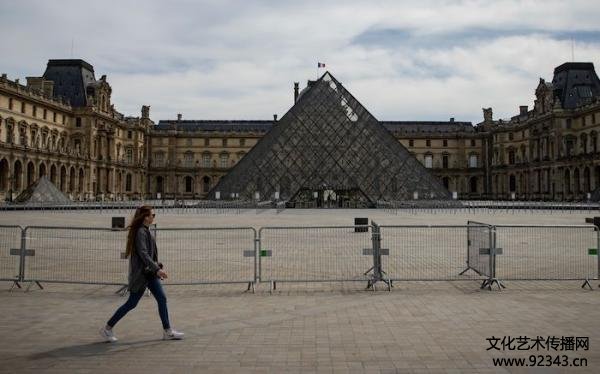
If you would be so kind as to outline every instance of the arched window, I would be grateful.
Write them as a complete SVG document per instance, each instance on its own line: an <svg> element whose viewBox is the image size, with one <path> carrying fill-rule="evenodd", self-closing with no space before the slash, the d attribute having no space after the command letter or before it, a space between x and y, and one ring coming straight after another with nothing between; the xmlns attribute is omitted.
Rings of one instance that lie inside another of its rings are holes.
<svg viewBox="0 0 600 374"><path fill-rule="evenodd" d="M9 165L7 160L6 159L2 159L1 161L0 159L0 191L5 191L8 189L9 171Z"/></svg>
<svg viewBox="0 0 600 374"><path fill-rule="evenodd" d="M46 166L43 162L39 164L38 177L40 178L46 175L47 171L46 170Z"/></svg>
<svg viewBox="0 0 600 374"><path fill-rule="evenodd" d="M477 193L478 191L478 182L477 177L471 177L470 182L470 193Z"/></svg>
<svg viewBox="0 0 600 374"><path fill-rule="evenodd" d="M84 170L82 169L79 170L78 187L78 192L82 193L84 189Z"/></svg>
<svg viewBox="0 0 600 374"><path fill-rule="evenodd" d="M204 193L208 193L210 189L210 177L206 176L204 177L203 178L203 191Z"/></svg>
<svg viewBox="0 0 600 374"><path fill-rule="evenodd" d="M509 178L509 192L516 192L516 179L515 175L510 175Z"/></svg>
<svg viewBox="0 0 600 374"><path fill-rule="evenodd" d="M27 165L27 178L26 187L27 187L34 183L35 179L35 168L33 162L30 161Z"/></svg>
<svg viewBox="0 0 600 374"><path fill-rule="evenodd" d="M14 165L14 173L13 171L14 177L14 190L19 191L22 187L22 175L23 173L21 161L17 160Z"/></svg>

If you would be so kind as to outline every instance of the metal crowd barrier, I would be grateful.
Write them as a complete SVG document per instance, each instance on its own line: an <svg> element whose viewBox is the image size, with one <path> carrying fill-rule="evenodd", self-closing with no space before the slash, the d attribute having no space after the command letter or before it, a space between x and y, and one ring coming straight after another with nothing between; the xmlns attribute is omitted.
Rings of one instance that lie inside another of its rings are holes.
<svg viewBox="0 0 600 374"><path fill-rule="evenodd" d="M598 279L600 272L600 261L597 254L600 243L600 233L597 227L590 225L526 225L494 225L496 246L502 249L502 253L496 256L496 276L503 280L583 280L589 286L589 280Z"/></svg>
<svg viewBox="0 0 600 374"><path fill-rule="evenodd" d="M270 282L271 290L276 289L277 282L323 282L368 280L365 274L372 265L371 259L363 254L364 249L371 248L373 238L369 234L370 230L362 232L356 230L357 226L324 226L320 227L264 227L259 230L260 250L258 279L262 282Z"/></svg>
<svg viewBox="0 0 600 374"><path fill-rule="evenodd" d="M21 264L20 257L21 252L22 230L21 226L4 226L0 226L0 281L6 281L13 282L11 289L16 286L20 288L20 275L21 273L20 268Z"/></svg>
<svg viewBox="0 0 600 374"><path fill-rule="evenodd" d="M365 281L368 288L375 289L375 284L382 281L390 291L394 281L433 281L480 280L482 288L505 287L503 281L516 280L583 280L583 286L591 287L590 280L600 280L600 230L594 225L495 225L471 221L464 225L434 225L380 226L373 222L368 226L262 227L258 232L252 227L193 228L153 229L159 250L159 258L171 275L164 283L172 285L246 283L250 291L260 282L270 283L270 291L276 289L278 282L316 282ZM44 282L114 285L125 286L127 282L128 262L124 256L127 231L106 228L34 226L23 228L16 226L0 226L0 280L13 282L13 288L24 282L42 287Z"/></svg>
<svg viewBox="0 0 600 374"><path fill-rule="evenodd" d="M121 258L121 253L124 252L127 238L127 231L101 228L34 226L24 228L25 238L25 265L22 280L26 282L35 283L42 288L42 283L72 283L114 285L127 285L128 262Z"/></svg>
<svg viewBox="0 0 600 374"><path fill-rule="evenodd" d="M383 257L384 270L392 281L448 281L457 280L480 279L488 275L482 270L479 257L464 255L473 247L487 247L489 238L489 227L482 228L476 232L472 231L472 226L446 225L433 226L419 225L401 226L380 226L382 241L382 246L388 254ZM470 273L465 271L465 259L468 267L478 270ZM471 241L469 245L469 236Z"/></svg>
<svg viewBox="0 0 600 374"><path fill-rule="evenodd" d="M254 286L255 280L257 231L251 227L223 227L221 228L161 228L157 230L156 240L159 251L159 260L165 265L170 277L164 283L173 285L247 283L250 288Z"/></svg>

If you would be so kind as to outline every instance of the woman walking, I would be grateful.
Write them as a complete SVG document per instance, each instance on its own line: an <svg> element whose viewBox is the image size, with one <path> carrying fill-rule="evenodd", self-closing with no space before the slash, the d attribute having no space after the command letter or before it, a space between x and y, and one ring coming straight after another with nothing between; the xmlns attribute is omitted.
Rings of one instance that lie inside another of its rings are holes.
<svg viewBox="0 0 600 374"><path fill-rule="evenodd" d="M172 329L169 322L166 297L160 281L169 277L158 260L156 243L150 232L148 227L154 222L155 214L151 206L143 206L137 209L129 228L126 249L126 255L129 259L128 289L130 293L127 301L117 310L104 327L100 328L100 335L108 342L114 342L118 340L112 330L116 323L130 311L136 307L146 288L150 290L157 302L159 315L164 329L163 340L176 340L183 339L184 334Z"/></svg>

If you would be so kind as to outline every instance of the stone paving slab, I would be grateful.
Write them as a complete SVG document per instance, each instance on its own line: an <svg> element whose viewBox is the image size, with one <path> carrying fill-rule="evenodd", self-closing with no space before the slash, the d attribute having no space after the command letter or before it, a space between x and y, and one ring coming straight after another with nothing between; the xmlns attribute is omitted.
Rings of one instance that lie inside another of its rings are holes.
<svg viewBox="0 0 600 374"><path fill-rule="evenodd" d="M115 287L48 284L41 290L7 292L9 283L0 284L5 290L0 293L0 373L290 373L484 373L531 372L524 368L493 367L492 357L523 357L546 352L524 351L491 352L486 338L508 336L583 336L591 338L589 351L566 352L570 358L587 358L588 366L584 368L546 368L538 372L597 372L600 365L600 322L598 318L600 291L582 290L578 282L507 282L508 288L502 292L481 291L476 281L460 282L397 282L392 293L365 291L363 284L347 283L315 284L281 284L271 296L265 284L259 286L256 294L243 292L243 285L211 286L170 286L166 288L173 326L186 332L185 341L162 341L159 321L154 300L147 297L114 328L120 342L112 344L101 343L96 331L125 299L114 294Z"/></svg>

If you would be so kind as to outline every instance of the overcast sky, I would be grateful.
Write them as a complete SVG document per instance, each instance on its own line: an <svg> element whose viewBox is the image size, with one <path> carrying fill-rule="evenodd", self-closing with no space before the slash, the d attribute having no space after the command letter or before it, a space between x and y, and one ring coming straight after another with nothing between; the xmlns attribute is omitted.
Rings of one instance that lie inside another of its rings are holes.
<svg viewBox="0 0 600 374"><path fill-rule="evenodd" d="M174 119L179 112L186 119L270 119L275 112L281 117L292 105L294 80L304 87L307 80L317 77L317 62L324 62L331 73L379 120L447 120L451 117L475 123L482 121L481 107L494 107L494 118L507 118L517 113L519 104L532 106L539 77L551 80L554 67L571 60L572 44L576 61L593 62L600 67L600 0L563 1L298 1L142 1L0 0L0 30L4 42L0 68L11 79L42 75L48 59L81 58L93 65L97 80L105 73L113 90L112 100L118 110L126 115L139 115L141 104L150 105L152 120Z"/></svg>

